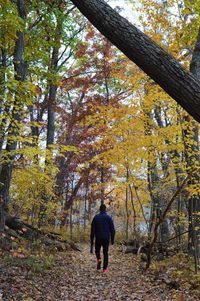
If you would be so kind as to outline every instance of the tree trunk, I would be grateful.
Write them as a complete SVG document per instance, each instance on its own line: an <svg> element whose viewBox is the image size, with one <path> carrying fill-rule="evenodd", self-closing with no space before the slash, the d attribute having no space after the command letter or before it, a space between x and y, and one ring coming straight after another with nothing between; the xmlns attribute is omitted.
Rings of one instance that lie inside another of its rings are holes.
<svg viewBox="0 0 200 301"><path fill-rule="evenodd" d="M121 16L104 1L102 0L72 0L73 3L104 36L117 47L130 59L136 64L149 76L158 84L177 102L192 116L198 121L200 121L200 84L196 78L189 72L182 67L177 61L158 45L133 25L127 20Z"/></svg>
<svg viewBox="0 0 200 301"><path fill-rule="evenodd" d="M6 64L7 56L6 49L2 48L0 50L0 115L2 115L2 117L0 123L0 155L1 153L4 141L6 127L7 119L7 115L9 111L10 107L10 106L5 103L5 89L6 91L5 82L6 73L7 63Z"/></svg>
<svg viewBox="0 0 200 301"><path fill-rule="evenodd" d="M8 131L8 136L6 148L7 154L9 154L9 162L4 162L2 166L0 177L0 201L1 199L0 206L0 213L1 211L0 219L0 231L4 230L5 218L5 213L7 209L7 205L9 201L9 192L12 174L14 154L13 153L17 147L17 140L14 139L14 137L17 137L19 129L19 124L21 119L21 115L20 108L22 108L21 99L17 90L16 92L15 99L13 109L11 121ZM15 44L13 61L15 74L15 80L19 82L19 83L24 81L26 76L26 70L27 68L26 63L23 58L24 52L24 32L20 31L17 34L17 39ZM25 4L24 0L17 0L17 6L19 15L24 21L26 18Z"/></svg>
<svg viewBox="0 0 200 301"><path fill-rule="evenodd" d="M100 190L100 194L101 204L104 204L104 188L105 190L104 184L105 186L104 181L104 169L103 162L101 163L102 165L100 169L100 174L101 172L100 177L101 184L100 188L101 186Z"/></svg>
<svg viewBox="0 0 200 301"><path fill-rule="evenodd" d="M74 200L80 188L84 182L87 178L89 173L89 170L86 170L84 175L83 173L80 178L76 184L77 185L72 184L72 189L71 194L70 196L66 198L65 203L63 209L63 215L61 223L61 227L65 226L67 214L68 214L68 210L72 207L73 203Z"/></svg>
<svg viewBox="0 0 200 301"><path fill-rule="evenodd" d="M128 206L129 196L129 189L128 185L129 177L129 170L127 166L126 171L126 182L127 188L126 186L125 202L126 219L126 229L125 233L126 241L128 241L129 233L129 210Z"/></svg>
<svg viewBox="0 0 200 301"><path fill-rule="evenodd" d="M200 194L197 192L196 194L191 196L188 200L188 218L189 222L188 241L188 247L190 252L193 253L194 251L194 256L196 264L196 270L199 263L200 255L200 219L199 215L200 211ZM183 133L184 137L183 137L185 148L185 154L188 170L190 173L191 168L200 162L199 151L199 133L198 124L190 119L189 116L185 116L183 120L187 122L187 126ZM200 80L200 27L199 31L190 66L190 71L195 75L198 80ZM199 178L199 173L196 171L190 175L189 184L192 185L199 186L200 176Z"/></svg>
<svg viewBox="0 0 200 301"><path fill-rule="evenodd" d="M158 237L158 231L160 226L163 222L165 220L166 216L170 209L177 196L179 195L185 186L188 181L189 176L187 176L180 185L175 192L166 206L165 210L162 212L155 224L155 226L153 232L153 237L151 240L151 241L148 246L147 257L147 263L146 268L150 268L149 267L151 263L151 254L154 246L157 241Z"/></svg>
<svg viewBox="0 0 200 301"><path fill-rule="evenodd" d="M133 193L131 185L129 183L130 198L133 211L133 232L135 238L136 236L136 218L137 218L134 202Z"/></svg>
<svg viewBox="0 0 200 301"><path fill-rule="evenodd" d="M126 218L126 229L125 233L126 241L128 241L129 233L129 217L128 202L128 193L129 195L128 187L126 187L126 195L125 202Z"/></svg>
<svg viewBox="0 0 200 301"><path fill-rule="evenodd" d="M150 160L148 160L147 167L148 170L147 175L148 187L151 199L151 205L150 222L148 228L148 233L149 237L151 236L152 232L153 232L157 221L160 217L165 206L164 199L158 192L159 191L160 179L158 173L158 162L154 146L149 144L148 149L148 153L149 155L153 153L154 154L154 158ZM144 103L143 105L143 110L146 116L145 127L145 135L150 137L153 135L151 125L148 120L152 120L153 119L152 114L146 107ZM159 233L161 241L163 241L167 239L169 235L168 223L166 220L162 220L164 221L159 225ZM163 166L163 171L166 172L165 170L166 168L162 162L161 162ZM145 90L145 94L148 95L148 90ZM160 120L158 125L161 126L160 122L162 121Z"/></svg>
<svg viewBox="0 0 200 301"><path fill-rule="evenodd" d="M73 205L72 203L70 210L70 238L72 241L73 237Z"/></svg>
<svg viewBox="0 0 200 301"><path fill-rule="evenodd" d="M87 206L88 192L88 185L87 183L86 187L84 199L84 234L86 230L87 216Z"/></svg>
<svg viewBox="0 0 200 301"><path fill-rule="evenodd" d="M55 127L55 114L53 106L53 102L52 104L48 106L48 115L47 132L47 148L50 145L54 144ZM54 85L54 87L51 86L51 88L57 89ZM55 98L54 99L55 101Z"/></svg>
<svg viewBox="0 0 200 301"><path fill-rule="evenodd" d="M55 116L54 107L56 100L57 90L57 86L55 83L56 79L52 79L50 83L49 91L48 112L47 136L47 147L52 144L54 143L55 127ZM55 76L57 73L58 64L59 58L59 50L61 45L60 45L63 29L63 14L58 16L57 17L57 21L56 34L54 42L55 46L53 47L51 61L50 70Z"/></svg>
<svg viewBox="0 0 200 301"><path fill-rule="evenodd" d="M176 224L177 244L181 245L181 233L185 232L184 231L184 227L185 226L181 225L181 219L180 217L183 212L184 207L183 204L183 196L180 194L177 198L177 219ZM176 188L177 190L180 185L181 181L182 181L181 178L180 173L181 175L181 170L179 168L175 168L176 182ZM176 158L179 158L178 153L176 153ZM181 165L181 162L180 163Z"/></svg>

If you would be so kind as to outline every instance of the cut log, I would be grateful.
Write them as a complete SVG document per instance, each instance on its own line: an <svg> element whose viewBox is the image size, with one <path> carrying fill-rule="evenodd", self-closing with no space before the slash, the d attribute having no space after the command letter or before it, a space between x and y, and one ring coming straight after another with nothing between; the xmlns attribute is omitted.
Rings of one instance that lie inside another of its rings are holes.
<svg viewBox="0 0 200 301"><path fill-rule="evenodd" d="M137 254L138 250L138 248L133 246L128 246L122 245L122 252L125 254L130 254L128 253Z"/></svg>
<svg viewBox="0 0 200 301"><path fill-rule="evenodd" d="M128 246L132 246L136 248L138 248L140 246L141 242L140 243L137 239L133 239L131 240L125 241L124 240L123 245Z"/></svg>
<svg viewBox="0 0 200 301"><path fill-rule="evenodd" d="M139 241L134 239L135 240L125 241L124 241L122 245L122 249L121 249L124 254L137 254L140 258L141 262L147 262L147 256L149 249L150 243L148 242L144 242L140 245L139 246ZM179 248L175 247L171 247L167 245L162 243L162 244L159 243L155 245L152 251L152 255L155 260L158 261L162 260L167 257L171 256L175 254L179 251Z"/></svg>

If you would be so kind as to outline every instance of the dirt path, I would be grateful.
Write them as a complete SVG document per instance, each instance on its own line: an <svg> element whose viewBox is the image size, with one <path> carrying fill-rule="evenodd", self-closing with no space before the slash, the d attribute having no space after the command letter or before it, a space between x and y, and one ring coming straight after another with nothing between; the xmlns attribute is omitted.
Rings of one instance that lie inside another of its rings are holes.
<svg viewBox="0 0 200 301"><path fill-rule="evenodd" d="M182 292L171 289L161 281L155 280L155 276L142 272L139 268L138 259L131 254L123 255L116 247L111 250L109 272L105 274L101 271L96 271L96 262L95 255L89 254L89 246L83 248L83 252L71 252L58 256L54 264L50 269L38 274L33 274L27 273L27 270L22 267L8 267L0 265L1 272L0 279L0 301L45 301L49 300L54 301L112 301L129 301L133 300L138 301L166 301L196 301L200 299L191 296L186 292Z"/></svg>
<svg viewBox="0 0 200 301"><path fill-rule="evenodd" d="M66 290L66 301L87 301L91 300L106 301L120 301L124 300L129 301L133 300L138 301L152 301L179 300L183 301L196 300L185 293L176 291L168 288L164 283L155 281L155 279L149 276L147 277L145 273L142 273L139 269L138 259L131 254L124 255L120 252L116 250L111 250L109 270L107 274L95 270L96 264L95 256L88 253L88 249L84 249L84 251L76 256L74 264L75 269L72 272L72 276L69 280L69 286Z"/></svg>

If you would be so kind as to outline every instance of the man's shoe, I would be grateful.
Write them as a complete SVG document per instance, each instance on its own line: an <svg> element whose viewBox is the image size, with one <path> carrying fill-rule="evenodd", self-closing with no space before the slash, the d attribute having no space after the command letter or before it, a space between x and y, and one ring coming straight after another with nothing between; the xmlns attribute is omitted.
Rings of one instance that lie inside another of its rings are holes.
<svg viewBox="0 0 200 301"><path fill-rule="evenodd" d="M97 270L100 270L101 268L101 259L98 259L97 262Z"/></svg>
<svg viewBox="0 0 200 301"><path fill-rule="evenodd" d="M108 271L108 269L103 269L103 273L107 273Z"/></svg>

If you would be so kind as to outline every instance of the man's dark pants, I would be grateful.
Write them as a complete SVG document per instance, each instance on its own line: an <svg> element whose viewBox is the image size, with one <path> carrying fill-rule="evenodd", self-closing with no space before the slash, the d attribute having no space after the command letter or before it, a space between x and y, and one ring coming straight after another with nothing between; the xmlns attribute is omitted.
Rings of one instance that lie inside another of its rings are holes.
<svg viewBox="0 0 200 301"><path fill-rule="evenodd" d="M96 239L95 244L95 252L97 259L97 260L101 259L100 252L102 246L103 248L103 268L104 270L107 269L108 263L108 254L109 242L108 240L100 239Z"/></svg>

